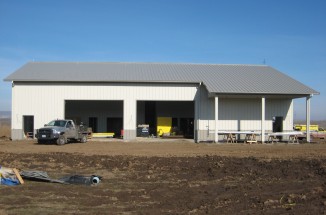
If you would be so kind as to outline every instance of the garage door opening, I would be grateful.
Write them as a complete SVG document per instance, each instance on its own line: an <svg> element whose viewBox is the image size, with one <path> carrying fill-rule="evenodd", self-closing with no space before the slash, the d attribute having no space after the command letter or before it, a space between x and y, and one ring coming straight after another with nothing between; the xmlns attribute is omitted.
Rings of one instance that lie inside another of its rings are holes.
<svg viewBox="0 0 326 215"><path fill-rule="evenodd" d="M121 132L123 129L123 118L121 117L111 117L107 118L107 131L111 133L113 133L115 134L114 137L121 137Z"/></svg>
<svg viewBox="0 0 326 215"><path fill-rule="evenodd" d="M148 125L149 127L149 136L157 136L165 138L187 138L194 139L194 101L137 101L137 121L138 129L142 128ZM140 133L142 132L137 132L137 136L145 136Z"/></svg>
<svg viewBox="0 0 326 215"><path fill-rule="evenodd" d="M94 100L96 101L82 100L65 100L65 118L74 120L78 124L82 123L91 129L93 133L103 133L103 137L112 137L112 133L114 133L113 137L117 137L120 138L121 132L123 128L123 101L102 101ZM106 136L105 134L111 134Z"/></svg>

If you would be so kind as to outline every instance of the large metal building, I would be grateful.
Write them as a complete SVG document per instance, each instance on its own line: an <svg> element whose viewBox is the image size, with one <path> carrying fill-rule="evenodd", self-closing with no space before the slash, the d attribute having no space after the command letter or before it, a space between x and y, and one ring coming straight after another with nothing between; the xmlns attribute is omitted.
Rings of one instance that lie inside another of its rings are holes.
<svg viewBox="0 0 326 215"><path fill-rule="evenodd" d="M269 66L263 65L234 65L200 64L156 63L113 63L85 62L81 63L73 62L29 62L3 80L12 82L12 139L23 139L26 131L35 131L49 121L59 118L69 118L86 124L92 128L94 132L106 132L113 131L117 134L123 130L123 138L127 140L136 138L138 124L149 124L152 133L156 133L157 117L171 117L173 125L186 136L193 138L196 142L205 141L213 141L218 142L222 137L217 135L220 130L231 131L253 130L261 132L261 141L266 140L265 133L273 130L276 125L283 131L293 131L293 99L300 98L306 98L307 110L307 125L310 120L310 98L318 92Z"/></svg>

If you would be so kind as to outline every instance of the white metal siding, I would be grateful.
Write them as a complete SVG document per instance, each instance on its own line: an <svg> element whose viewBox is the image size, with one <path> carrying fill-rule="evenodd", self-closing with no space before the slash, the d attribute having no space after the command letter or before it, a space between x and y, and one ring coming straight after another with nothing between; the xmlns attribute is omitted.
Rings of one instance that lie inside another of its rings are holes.
<svg viewBox="0 0 326 215"><path fill-rule="evenodd" d="M13 95L12 100L12 129L22 129L22 115L34 115L34 127L37 128L41 127L47 122L56 118L64 118L65 115L64 100L111 100L124 101L124 111L125 115L124 124L128 129L135 129L136 125L136 104L137 100L148 101L152 100L159 101L193 101L196 93L196 84L160 84L156 83L150 84L125 84L72 84L68 85L60 84L48 84L32 83L28 84L20 83L16 83L12 90ZM134 116L127 116L131 114Z"/></svg>
<svg viewBox="0 0 326 215"><path fill-rule="evenodd" d="M224 99L220 98L219 101L219 123L218 128L221 130L234 130L238 131L243 130L260 130L261 126L261 99Z"/></svg>
<svg viewBox="0 0 326 215"><path fill-rule="evenodd" d="M128 84L77 84L63 85L65 84L16 83L12 90L12 128L17 130L22 129L22 121L23 115L34 115L34 128L42 127L47 122L56 118L64 118L69 113L65 113L65 100L123 101L123 107L124 129L131 130L135 130L136 126L137 112L137 101L195 101L196 107L194 111L197 122L195 122L195 129L202 132L198 140L204 139L209 139L214 140L215 120L215 106L213 97L208 97L208 93L206 87L202 85L198 87L198 84L161 84L157 83L145 84L136 84L132 83ZM219 120L217 125L219 130L255 130L259 131L261 128L261 98L253 98L249 99L239 98L219 98ZM265 128L267 132L272 130L272 116L284 116L283 130L292 130L293 124L293 106L292 99L272 99L266 98Z"/></svg>
<svg viewBox="0 0 326 215"><path fill-rule="evenodd" d="M265 127L266 131L272 131L272 117L277 116L282 116L284 117L283 122L283 130L286 131L292 131L293 129L293 100L291 99L266 99L266 113L265 117L266 121Z"/></svg>
<svg viewBox="0 0 326 215"><path fill-rule="evenodd" d="M124 100L123 109L123 128L125 132L125 135L127 130L129 131L135 130L137 125L136 124L136 105L137 107L136 100L134 99L126 99Z"/></svg>
<svg viewBox="0 0 326 215"><path fill-rule="evenodd" d="M218 107L219 110L218 123L217 127L219 131L227 130L232 131L245 131L250 130L261 131L261 106L262 108L261 98L219 98ZM196 119L199 119L195 124L198 131L200 132L198 140L214 140L215 128L215 109L214 98L209 98L207 90L203 86L197 94L196 99L201 102L196 103ZM266 98L265 121L265 132L271 132L272 130L273 116L283 116L283 131L289 131L293 129L293 104L292 99L282 99Z"/></svg>
<svg viewBox="0 0 326 215"><path fill-rule="evenodd" d="M215 113L214 98L210 98L208 97L208 93L205 87L201 86L198 93L197 98L199 102L197 108L200 110L197 110L198 115L199 119L198 126L198 130L203 130L207 131L207 136L212 131L214 131L215 121Z"/></svg>
<svg viewBox="0 0 326 215"><path fill-rule="evenodd" d="M219 130L250 130L261 131L261 99L220 99L219 106L219 124L218 126ZM277 116L283 116L283 131L293 130L293 124L292 120L293 116L293 112L292 99L266 99L265 120L265 131L272 131L272 117Z"/></svg>

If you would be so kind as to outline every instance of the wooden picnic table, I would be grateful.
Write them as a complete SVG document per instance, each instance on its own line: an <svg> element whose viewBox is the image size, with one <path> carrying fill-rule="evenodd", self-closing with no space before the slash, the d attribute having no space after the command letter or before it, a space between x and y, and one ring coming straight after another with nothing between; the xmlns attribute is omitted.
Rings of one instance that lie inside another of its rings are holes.
<svg viewBox="0 0 326 215"><path fill-rule="evenodd" d="M227 141L227 143L231 142L232 143L238 142L237 141L236 135L241 134L246 134L245 141L243 142L251 144L252 143L257 143L257 135L260 135L260 133L255 131L220 131L219 133L220 135L224 135L223 139Z"/></svg>
<svg viewBox="0 0 326 215"><path fill-rule="evenodd" d="M288 142L292 142L292 143L296 142L299 143L298 139L298 135L302 135L304 133L296 131L295 131L292 131L288 132L278 132L270 133L266 134L268 135L268 142L275 143L273 142L279 139L278 137L281 136L289 136L289 138Z"/></svg>

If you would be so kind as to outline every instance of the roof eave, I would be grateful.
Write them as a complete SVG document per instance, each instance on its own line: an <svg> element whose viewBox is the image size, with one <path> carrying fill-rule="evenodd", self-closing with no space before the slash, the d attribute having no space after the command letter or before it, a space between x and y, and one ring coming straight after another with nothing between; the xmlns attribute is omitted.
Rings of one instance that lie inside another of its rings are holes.
<svg viewBox="0 0 326 215"><path fill-rule="evenodd" d="M254 97L268 97L266 98L275 97L283 97L300 98L307 97L315 95L320 95L320 93L319 92L303 93L298 94L290 93L274 93L268 92L270 93L262 92L263 93L258 92L248 93L249 92L244 93L240 92L210 92L209 95L209 97L249 97L247 96Z"/></svg>
<svg viewBox="0 0 326 215"><path fill-rule="evenodd" d="M192 81L182 81L178 80L174 81L166 81L158 80L154 81L150 80L151 81L141 80L134 80L130 81L126 80L112 80L108 81L102 80L95 81L77 80L79 81L73 80L34 80L18 79L12 80L14 79L4 79L4 81L18 82L41 83L43 82L48 83L173 83L192 84L199 84L202 82Z"/></svg>

